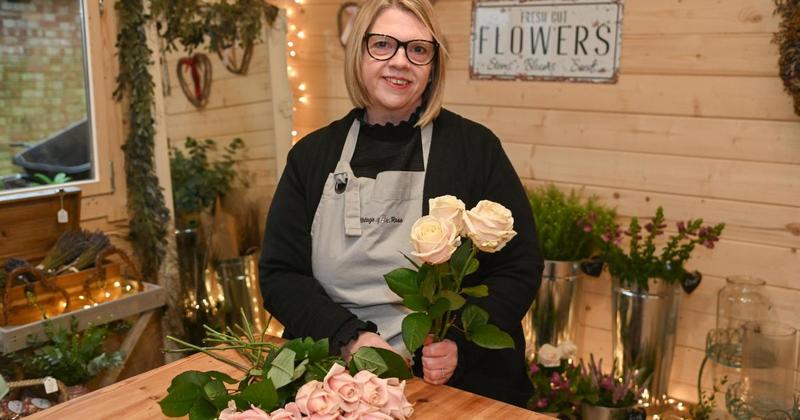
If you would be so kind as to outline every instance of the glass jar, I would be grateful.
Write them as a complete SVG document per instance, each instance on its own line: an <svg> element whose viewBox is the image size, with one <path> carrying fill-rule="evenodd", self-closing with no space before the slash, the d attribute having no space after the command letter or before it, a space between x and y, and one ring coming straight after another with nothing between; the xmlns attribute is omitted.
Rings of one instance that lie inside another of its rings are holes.
<svg viewBox="0 0 800 420"><path fill-rule="evenodd" d="M741 367L742 347L742 338L745 326L756 324L769 320L771 305L769 297L765 289L765 281L759 278L738 275L726 278L726 285L718 291L717 302L716 329L710 332L707 338L707 354L713 360L723 365L737 368Z"/></svg>

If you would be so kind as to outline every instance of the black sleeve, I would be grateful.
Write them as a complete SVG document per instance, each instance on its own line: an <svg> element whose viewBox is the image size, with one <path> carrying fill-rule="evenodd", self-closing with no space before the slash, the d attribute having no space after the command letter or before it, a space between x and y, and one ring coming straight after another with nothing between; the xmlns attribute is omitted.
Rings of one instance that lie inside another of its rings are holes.
<svg viewBox="0 0 800 420"><path fill-rule="evenodd" d="M483 284L489 287L489 295L484 298L467 297L468 301L487 311L490 317L489 321L515 338L515 355L525 351L521 331L521 319L529 308L538 290L543 270L543 258L535 232L535 226L527 196L518 176L502 148L499 139L487 129L481 126L481 130L490 140L485 154L478 155L488 163L480 177L474 181L479 186L473 189L477 200L489 200L502 204L510 210L514 218L514 228L517 234L504 248L493 254L478 252L477 257L480 263L479 270L465 279L463 284L468 286ZM458 344L459 360L453 379L457 381L464 372L484 357L501 357L500 354L487 354L488 350L466 341L462 332L454 331L447 336ZM476 163L473 167L482 167Z"/></svg>
<svg viewBox="0 0 800 420"><path fill-rule="evenodd" d="M285 337L311 337L315 339L330 338L331 354L339 354L341 346L357 336L358 332L363 330L376 331L376 325L360 320L347 309L332 301L313 274L311 260L311 228L313 212L320 198L309 197L307 181L313 176L312 168L300 164L294 147L288 155L286 167L281 177L271 204L263 241L259 270L260 283L265 308L285 326ZM309 200L316 200L313 206L309 206Z"/></svg>

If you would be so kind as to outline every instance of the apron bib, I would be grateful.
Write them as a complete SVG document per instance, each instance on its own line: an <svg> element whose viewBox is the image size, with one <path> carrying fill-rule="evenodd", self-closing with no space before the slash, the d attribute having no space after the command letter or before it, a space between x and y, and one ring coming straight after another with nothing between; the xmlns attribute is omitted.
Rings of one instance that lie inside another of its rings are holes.
<svg viewBox="0 0 800 420"><path fill-rule="evenodd" d="M312 272L332 300L351 311L360 319L375 323L383 339L407 357L411 358L402 341L401 326L403 317L410 312L402 304L402 299L388 288L382 275L408 264L400 252L408 255L412 250L409 239L412 225L420 217L423 204L424 171L387 171L379 173L375 179L355 177L350 166L360 127L359 120L355 119L349 131L335 171L327 177L321 198L312 223ZM426 167L432 134L432 123L421 129L421 136L424 168Z"/></svg>

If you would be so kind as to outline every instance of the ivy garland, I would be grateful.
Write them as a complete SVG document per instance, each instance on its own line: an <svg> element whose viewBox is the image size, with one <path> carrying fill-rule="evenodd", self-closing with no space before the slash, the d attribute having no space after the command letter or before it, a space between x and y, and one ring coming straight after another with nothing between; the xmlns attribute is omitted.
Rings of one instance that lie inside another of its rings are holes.
<svg viewBox="0 0 800 420"><path fill-rule="evenodd" d="M120 27L116 44L119 62L119 71L114 98L120 102L126 95L129 99L130 125L130 132L122 148L125 156L125 168L128 193L128 206L131 212L129 236L133 244L134 250L142 265L142 271L145 278L155 279L166 253L167 228L170 217L154 166L154 150L155 122L153 114L154 108L154 81L147 67L152 63L151 59L152 51L148 48L145 30L148 17L145 12L144 0L124 0L114 3L120 19Z"/></svg>
<svg viewBox="0 0 800 420"><path fill-rule="evenodd" d="M776 8L775 13L782 17L782 21L780 25L780 29L775 35L773 41L779 46L780 54L779 64L780 74L784 84L784 88L788 94L792 96L794 101L794 110L797 115L800 115L800 0L775 0Z"/></svg>
<svg viewBox="0 0 800 420"><path fill-rule="evenodd" d="M209 50L216 52L237 45L243 48L259 39L262 27L261 16L265 15L269 24L273 23L279 9L260 0L240 0L230 3L226 0L211 4L198 0L149 0L151 15L145 12L145 0L119 0L114 3L121 23L116 44L118 53L119 71L114 97L118 102L127 97L129 101L131 129L124 145L126 179L128 190L128 204L131 214L129 238L142 265L142 273L149 278L155 278L166 254L167 230L170 217L154 166L154 140L155 134L154 103L154 83L148 67L152 62L152 52L147 45L146 26L152 20L156 21L160 36L164 37L169 48L174 49L176 40L187 50L191 51L204 43L207 36Z"/></svg>

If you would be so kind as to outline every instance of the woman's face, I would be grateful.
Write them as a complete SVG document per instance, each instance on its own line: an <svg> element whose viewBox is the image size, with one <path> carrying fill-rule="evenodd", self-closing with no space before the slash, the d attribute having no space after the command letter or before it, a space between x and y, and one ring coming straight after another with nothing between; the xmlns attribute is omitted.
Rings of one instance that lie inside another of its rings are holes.
<svg viewBox="0 0 800 420"><path fill-rule="evenodd" d="M390 60L380 61L373 58L364 50L361 62L362 79L370 98L371 105L366 109L369 123L401 122L408 119L413 111L420 105L422 95L428 84L433 63L421 66L411 63L405 53L405 47L401 47ZM408 11L392 7L380 12L368 32L392 36L402 42L413 40L433 40L432 34L414 14Z"/></svg>

